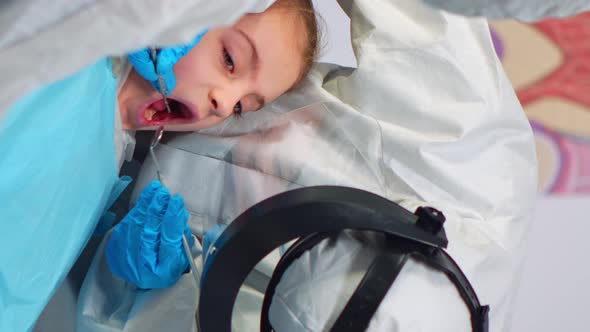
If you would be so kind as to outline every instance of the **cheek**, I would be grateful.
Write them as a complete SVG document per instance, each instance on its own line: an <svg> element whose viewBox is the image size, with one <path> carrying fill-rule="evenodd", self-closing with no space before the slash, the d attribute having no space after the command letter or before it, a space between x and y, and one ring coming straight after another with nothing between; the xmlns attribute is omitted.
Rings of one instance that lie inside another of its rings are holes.
<svg viewBox="0 0 590 332"><path fill-rule="evenodd" d="M198 69L198 64L189 57L187 55L178 61L178 62L173 68L175 76L177 87L181 87L189 85L194 85L196 80Z"/></svg>
<svg viewBox="0 0 590 332"><path fill-rule="evenodd" d="M130 88L130 90L137 91L146 91L151 90L151 86L148 81L147 81L142 77L134 70L133 69L130 73L125 85L129 84Z"/></svg>
<svg viewBox="0 0 590 332"><path fill-rule="evenodd" d="M211 44L211 42L207 42L203 40L187 53L184 57L179 60L173 68L178 86L187 86L206 83L215 73L215 53Z"/></svg>

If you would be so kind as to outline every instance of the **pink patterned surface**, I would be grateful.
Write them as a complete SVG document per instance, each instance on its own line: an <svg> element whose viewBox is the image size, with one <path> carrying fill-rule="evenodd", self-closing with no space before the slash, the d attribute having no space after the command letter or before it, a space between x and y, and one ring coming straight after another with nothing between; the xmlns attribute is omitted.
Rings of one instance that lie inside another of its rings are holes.
<svg viewBox="0 0 590 332"><path fill-rule="evenodd" d="M585 139L549 130L536 123L533 122L533 128L536 135L550 141L553 145L553 150L556 155L558 163L555 167L550 181L546 187L541 189L545 192L555 194L559 193L582 194L586 194L590 193L590 142Z"/></svg>
<svg viewBox="0 0 590 332"><path fill-rule="evenodd" d="M544 96L552 96L559 97L576 102L590 108L590 12L564 20L550 19L532 25L550 40L561 50L564 59L561 65L544 78L530 86L517 91L519 98L524 106Z"/></svg>
<svg viewBox="0 0 590 332"><path fill-rule="evenodd" d="M546 76L518 90L517 94L524 108L547 97L557 98L569 102L573 102L586 108L590 114L590 12L567 19L558 20L553 19L530 25L561 51L563 61ZM540 158L540 160L558 161L549 165L542 165L545 169L549 169L551 174L543 185L542 191L548 194L590 194L590 136L580 136L572 131L552 129L551 123L543 123L531 120L535 135L546 144L550 145L552 149L544 149L543 153L554 154L548 158ZM494 40L497 50L504 50L503 41L512 36L496 34ZM568 111L565 102L564 106L555 112L555 117L568 117ZM499 52L500 58L505 52Z"/></svg>

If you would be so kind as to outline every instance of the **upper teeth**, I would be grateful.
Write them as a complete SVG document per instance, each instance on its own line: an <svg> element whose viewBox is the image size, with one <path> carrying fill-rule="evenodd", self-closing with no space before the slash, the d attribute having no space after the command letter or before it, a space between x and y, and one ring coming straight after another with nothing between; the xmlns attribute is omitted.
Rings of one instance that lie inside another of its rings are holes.
<svg viewBox="0 0 590 332"><path fill-rule="evenodd" d="M144 116L146 120L151 121L153 117L157 112L156 110L150 109L146 109L144 113Z"/></svg>

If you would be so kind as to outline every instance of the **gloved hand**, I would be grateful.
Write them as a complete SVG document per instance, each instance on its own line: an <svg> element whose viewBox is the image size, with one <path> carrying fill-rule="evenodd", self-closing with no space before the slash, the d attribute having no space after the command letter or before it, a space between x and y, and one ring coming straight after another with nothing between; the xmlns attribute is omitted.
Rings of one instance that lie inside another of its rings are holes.
<svg viewBox="0 0 590 332"><path fill-rule="evenodd" d="M217 224L205 232L203 239L202 257L204 265L203 271L203 275L205 274L210 264L207 260L209 256L210 252L209 251L211 247L223 232L227 226Z"/></svg>
<svg viewBox="0 0 590 332"><path fill-rule="evenodd" d="M132 53L128 54L128 59L138 73L144 78L151 83L154 88L159 92L158 76L161 75L163 79L166 90L165 94L168 95L175 87L176 83L173 71L173 66L195 46L206 32L205 30L196 36L194 40L187 44L163 48L159 49L157 56L157 66L155 67L150 55L151 52L150 48L145 48Z"/></svg>
<svg viewBox="0 0 590 332"><path fill-rule="evenodd" d="M221 225L217 224L205 232L203 240L203 249L202 253L203 257L203 262L205 262L207 257L208 256L210 247L214 244L218 237L222 234L226 227L225 225Z"/></svg>
<svg viewBox="0 0 590 332"><path fill-rule="evenodd" d="M106 248L106 255L107 263L112 273L142 289L167 288L177 282L187 268L189 263L183 251L182 234L186 235L191 247L194 241L187 226L188 213L180 196L176 195L171 197L169 192L159 181L155 180L148 185L142 192L136 204L128 214L114 229L108 241Z"/></svg>

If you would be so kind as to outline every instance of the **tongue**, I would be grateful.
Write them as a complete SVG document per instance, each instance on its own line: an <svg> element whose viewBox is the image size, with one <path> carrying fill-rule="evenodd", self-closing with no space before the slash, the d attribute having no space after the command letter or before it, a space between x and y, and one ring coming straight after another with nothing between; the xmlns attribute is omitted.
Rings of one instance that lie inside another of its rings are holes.
<svg viewBox="0 0 590 332"><path fill-rule="evenodd" d="M163 99L160 100L155 102L150 106L157 111L165 111L166 109L165 103Z"/></svg>
<svg viewBox="0 0 590 332"><path fill-rule="evenodd" d="M167 120L169 116L168 113L164 112L157 112L157 113L153 115L152 120L155 121L162 121Z"/></svg>

